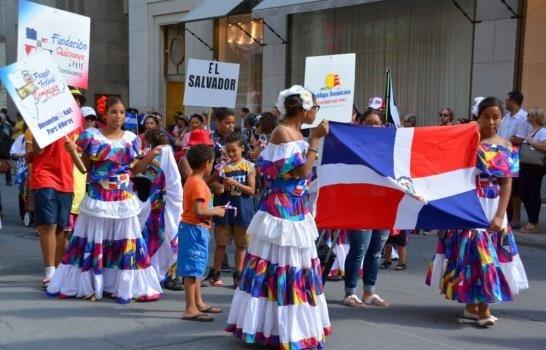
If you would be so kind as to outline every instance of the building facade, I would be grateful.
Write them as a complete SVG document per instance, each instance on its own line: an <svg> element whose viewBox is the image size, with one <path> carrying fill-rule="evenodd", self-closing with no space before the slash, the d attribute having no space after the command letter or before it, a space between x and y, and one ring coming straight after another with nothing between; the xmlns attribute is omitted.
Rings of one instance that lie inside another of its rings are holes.
<svg viewBox="0 0 546 350"><path fill-rule="evenodd" d="M128 19L127 0L120 0L31 0L34 2L91 17L91 39L89 67L89 89L83 92L87 99L87 104L95 108L95 100L102 95L113 95L120 96L124 101L128 101L129 95ZM18 0L1 0L0 5L0 65L11 64L17 60L17 34ZM8 106L10 115L15 115L15 106L8 100L6 90L0 90L0 107Z"/></svg>

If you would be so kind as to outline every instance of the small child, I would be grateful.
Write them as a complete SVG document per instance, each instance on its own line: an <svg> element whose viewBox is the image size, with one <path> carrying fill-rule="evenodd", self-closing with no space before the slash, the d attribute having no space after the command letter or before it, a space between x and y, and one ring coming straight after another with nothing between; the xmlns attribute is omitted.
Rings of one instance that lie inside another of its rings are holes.
<svg viewBox="0 0 546 350"><path fill-rule="evenodd" d="M202 299L200 280L204 275L208 259L208 246L210 238L209 230L211 217L216 216L221 217L225 216L225 207L210 207L211 199L211 193L204 179L213 170L214 150L209 146L200 144L190 148L186 157L193 172L184 185L182 221L179 226L178 239L179 246L177 267L179 276L184 278L184 282L186 306L183 316L184 320L203 322L213 322L213 318L206 313L221 313L222 309L206 305Z"/></svg>
<svg viewBox="0 0 546 350"><path fill-rule="evenodd" d="M394 269L398 271L406 270L407 267L406 262L406 256L407 234L413 232L410 230L391 230L390 234L385 246L385 259L382 264L380 268L383 269L388 269L392 264L393 246L396 246L396 250L398 254L398 264Z"/></svg>
<svg viewBox="0 0 546 350"><path fill-rule="evenodd" d="M220 278L220 270L225 254L226 247L234 241L236 246L235 259L235 270L233 274L233 283L235 288L238 284L243 266L245 251L248 245L246 230L255 212L254 207L254 200L256 172L253 164L242 157L245 147L242 133L234 132L226 137L226 143L225 147L229 162L223 167L221 184L214 199L214 205L230 206L232 210L223 218L215 218L215 239L216 245L214 257L214 265L211 271L209 280L212 286L222 286L223 282Z"/></svg>

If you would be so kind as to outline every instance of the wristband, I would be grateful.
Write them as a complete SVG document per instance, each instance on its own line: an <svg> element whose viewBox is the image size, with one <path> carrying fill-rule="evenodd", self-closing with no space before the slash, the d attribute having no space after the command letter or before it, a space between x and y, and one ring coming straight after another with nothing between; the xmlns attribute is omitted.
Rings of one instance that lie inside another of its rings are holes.
<svg viewBox="0 0 546 350"><path fill-rule="evenodd" d="M317 154L320 152L315 148L308 147L308 152L313 152Z"/></svg>

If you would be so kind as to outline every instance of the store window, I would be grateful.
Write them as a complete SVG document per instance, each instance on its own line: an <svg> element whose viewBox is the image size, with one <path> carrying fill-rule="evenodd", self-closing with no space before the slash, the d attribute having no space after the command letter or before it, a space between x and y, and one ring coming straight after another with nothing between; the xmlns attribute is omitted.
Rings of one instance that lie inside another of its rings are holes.
<svg viewBox="0 0 546 350"><path fill-rule="evenodd" d="M257 113L261 112L262 79L262 67L263 49L261 43L263 43L263 25L260 21L253 21L250 14L243 14L220 19L218 23L217 50L219 61L231 62L240 64L240 70L237 100L236 104L237 108L248 107L252 113Z"/></svg>

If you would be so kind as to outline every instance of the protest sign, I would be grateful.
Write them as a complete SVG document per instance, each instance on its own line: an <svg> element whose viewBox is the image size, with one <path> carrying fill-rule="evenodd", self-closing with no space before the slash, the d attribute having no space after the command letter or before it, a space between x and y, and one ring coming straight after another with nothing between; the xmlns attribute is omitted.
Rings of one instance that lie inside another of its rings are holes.
<svg viewBox="0 0 546 350"><path fill-rule="evenodd" d="M332 121L343 122L351 122L354 95L355 75L355 68L356 54L352 54L306 57L305 80L304 86L316 95L317 104L321 107L317 113L315 121L312 125L308 124L303 125L303 128L309 128L314 127L325 119Z"/></svg>
<svg viewBox="0 0 546 350"><path fill-rule="evenodd" d="M239 64L193 59L189 59L187 66L184 96L184 105L190 106L213 107L223 107L234 108L236 103L237 92L239 73Z"/></svg>
<svg viewBox="0 0 546 350"><path fill-rule="evenodd" d="M43 148L69 133L81 125L81 112L69 89L50 54L41 52L10 65L0 68L0 78L37 142L39 146Z"/></svg>
<svg viewBox="0 0 546 350"><path fill-rule="evenodd" d="M44 51L50 53L53 59L67 84L85 89L88 87L88 72L90 45L90 18L80 15L37 4L24 0L20 0L19 5L18 40L18 62L37 52Z"/></svg>

